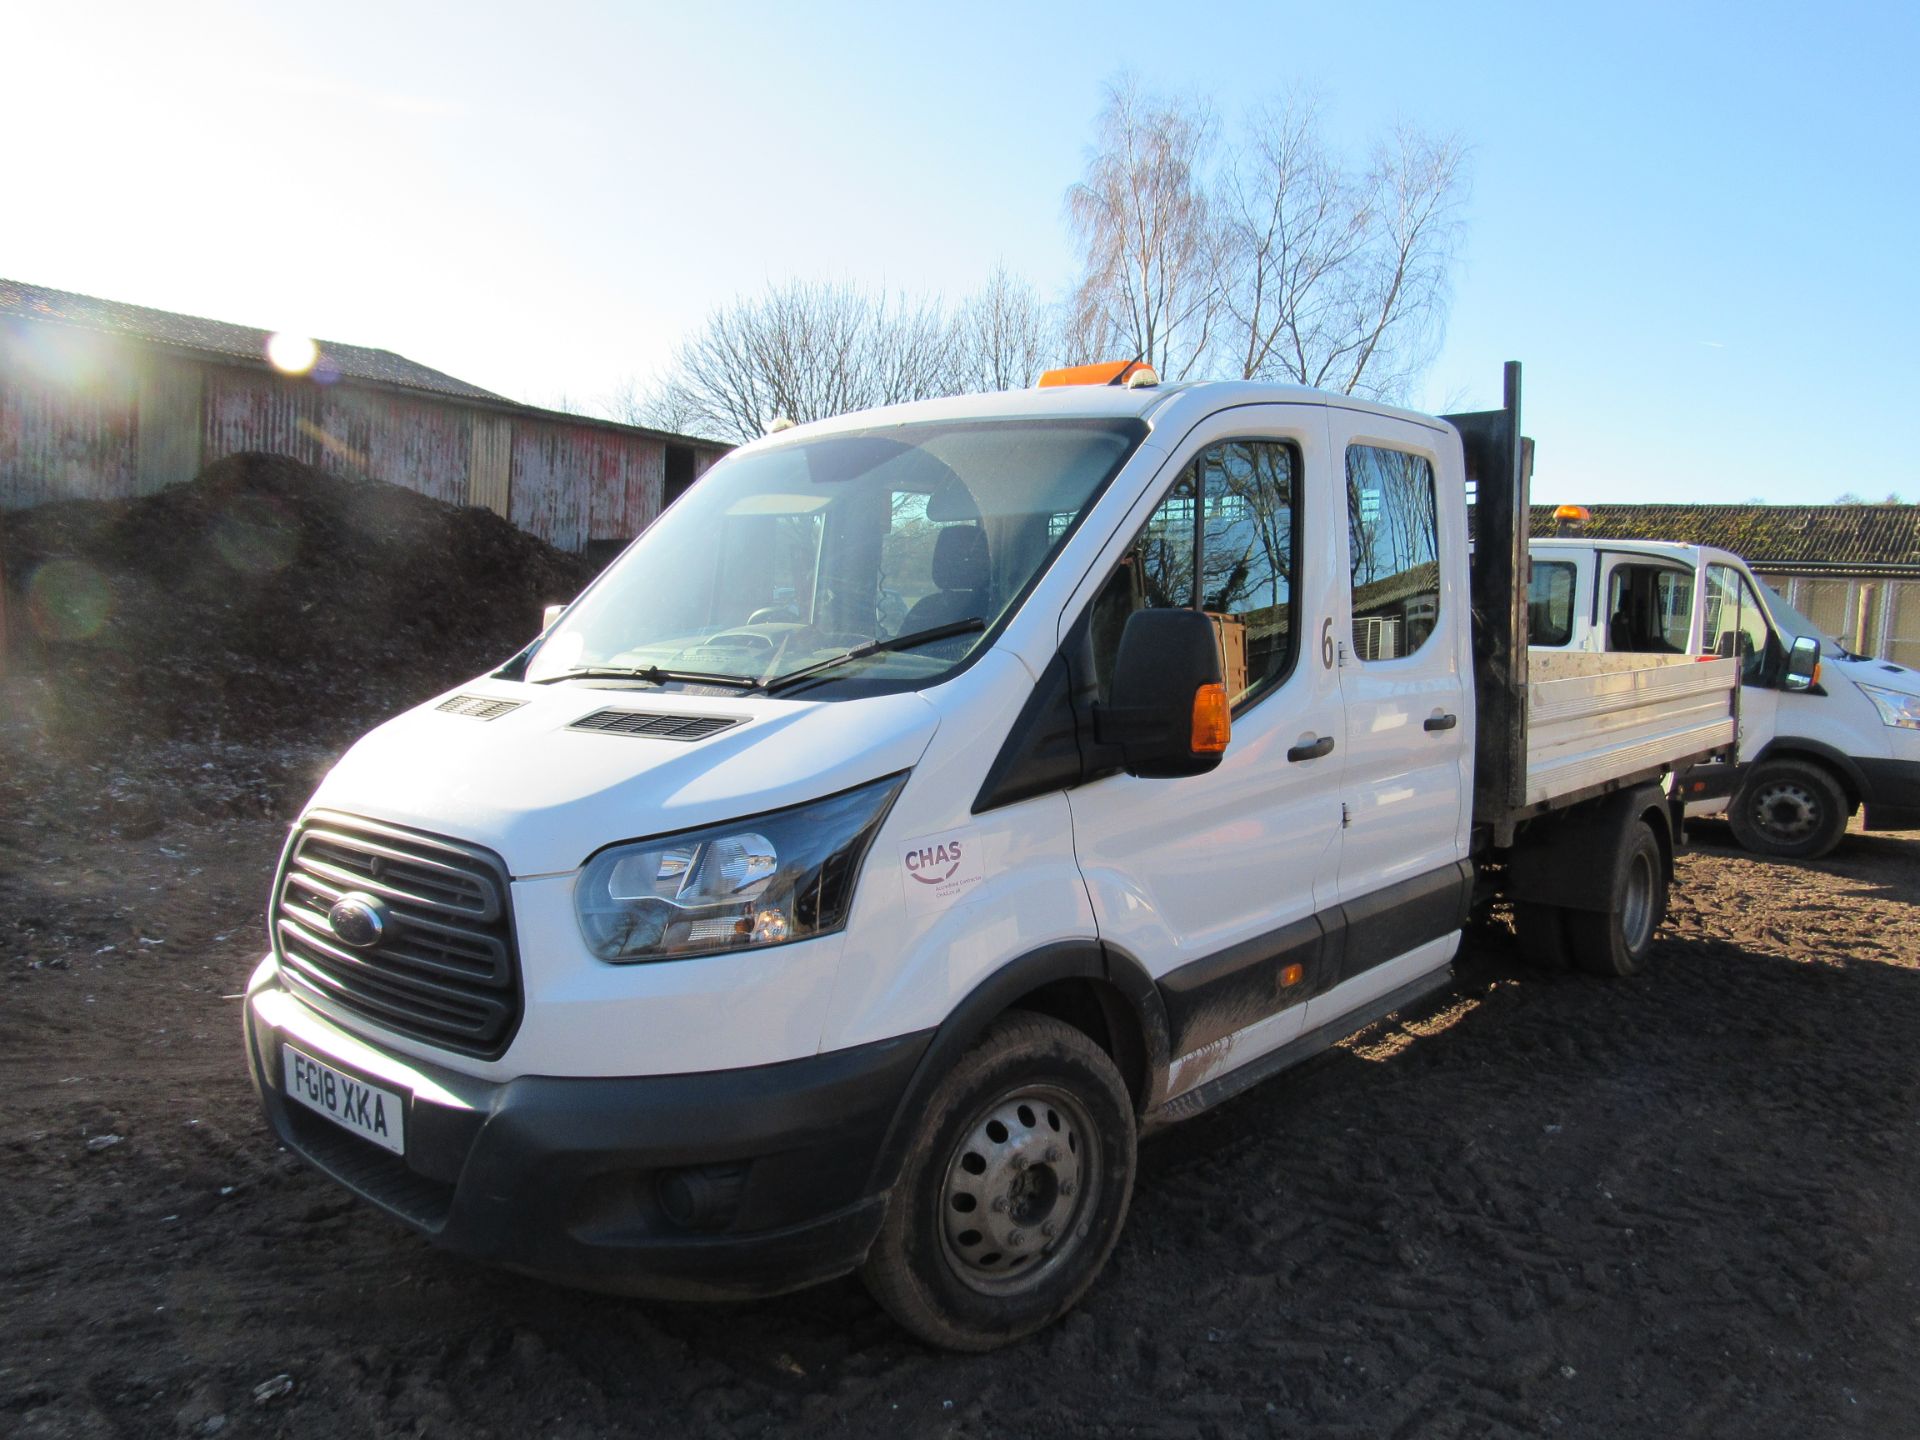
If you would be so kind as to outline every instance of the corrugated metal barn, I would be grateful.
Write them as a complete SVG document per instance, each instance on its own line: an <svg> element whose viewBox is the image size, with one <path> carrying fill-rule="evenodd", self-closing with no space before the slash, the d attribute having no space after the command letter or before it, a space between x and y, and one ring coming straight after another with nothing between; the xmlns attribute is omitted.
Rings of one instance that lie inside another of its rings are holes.
<svg viewBox="0 0 1920 1440"><path fill-rule="evenodd" d="M605 555L640 532L672 498L726 451L724 444L522 405L387 351L323 341L297 357L295 374L268 363L268 331L0 280L0 509L19 509L55 500L126 498L189 480L215 459L247 450L285 454L327 470L369 475L450 502L489 506L522 528L565 550Z"/></svg>

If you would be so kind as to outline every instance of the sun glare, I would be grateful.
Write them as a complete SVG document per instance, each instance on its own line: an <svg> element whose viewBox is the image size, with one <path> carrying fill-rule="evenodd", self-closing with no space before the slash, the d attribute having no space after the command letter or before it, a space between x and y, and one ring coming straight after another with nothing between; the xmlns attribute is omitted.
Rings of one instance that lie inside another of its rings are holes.
<svg viewBox="0 0 1920 1440"><path fill-rule="evenodd" d="M313 369L319 358L318 346L312 339L288 333L276 333L268 339L266 347L267 358L276 369L291 375L305 375Z"/></svg>

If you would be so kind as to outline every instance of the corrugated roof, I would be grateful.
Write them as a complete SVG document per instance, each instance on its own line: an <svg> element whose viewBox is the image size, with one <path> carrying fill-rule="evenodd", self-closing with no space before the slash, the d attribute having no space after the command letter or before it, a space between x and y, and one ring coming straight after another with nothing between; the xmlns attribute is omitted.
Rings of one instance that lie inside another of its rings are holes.
<svg viewBox="0 0 1920 1440"><path fill-rule="evenodd" d="M1755 569L1833 570L1861 572L1899 568L1920 571L1920 505L1595 504L1588 507L1592 517L1578 533L1584 538L1660 540L1716 546L1743 556ZM1554 536L1553 506L1534 505L1530 516L1535 537Z"/></svg>
<svg viewBox="0 0 1920 1440"><path fill-rule="evenodd" d="M0 317L12 316L264 365L270 331L0 279ZM329 368L343 378L370 381L463 398L502 401L506 398L386 350L319 340L320 367Z"/></svg>

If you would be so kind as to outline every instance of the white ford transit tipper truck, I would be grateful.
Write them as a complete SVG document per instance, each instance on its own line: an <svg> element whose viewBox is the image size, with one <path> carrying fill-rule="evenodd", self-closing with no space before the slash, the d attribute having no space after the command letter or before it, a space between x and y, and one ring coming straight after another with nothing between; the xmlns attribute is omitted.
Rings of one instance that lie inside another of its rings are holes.
<svg viewBox="0 0 1920 1440"><path fill-rule="evenodd" d="M1525 484L1516 365L1502 410L1445 420L1266 383L1157 385L1139 368L1110 368L1116 382L917 403L790 429L735 451L694 485L527 649L504 666L379 727L345 754L292 828L270 898L271 950L249 982L244 1026L254 1080L279 1139L326 1174L448 1248L568 1283L643 1296L769 1294L858 1269L889 1313L934 1344L982 1350L1062 1315L1100 1271L1128 1211L1139 1134L1195 1113L1445 984L1470 906L1498 884L1520 906L1531 951L1619 974L1641 966L1664 907L1679 824L1663 777L1733 744L1736 665L1629 656L1527 657ZM1480 556L1468 574L1465 490L1478 481Z"/></svg>
<svg viewBox="0 0 1920 1440"><path fill-rule="evenodd" d="M1755 576L1741 557L1716 547L1664 542L1563 538L1532 541L1531 645L1565 651L1738 657L1743 681L1737 763L1702 765L1683 778L1691 816L1725 813L1737 838L1749 850L1780 858L1818 858L1838 845L1852 812L1864 808L1864 828L1874 831L1920 830L1920 672L1850 653Z"/></svg>

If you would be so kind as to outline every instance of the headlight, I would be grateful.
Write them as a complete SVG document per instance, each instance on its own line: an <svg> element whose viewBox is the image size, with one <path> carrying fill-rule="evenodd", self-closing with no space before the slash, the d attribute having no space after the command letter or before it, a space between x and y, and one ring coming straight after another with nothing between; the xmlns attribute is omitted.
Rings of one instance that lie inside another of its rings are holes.
<svg viewBox="0 0 1920 1440"><path fill-rule="evenodd" d="M1862 684L1860 688L1874 704L1884 724L1893 727L1920 730L1920 696L1890 690Z"/></svg>
<svg viewBox="0 0 1920 1440"><path fill-rule="evenodd" d="M832 933L844 926L860 864L905 777L901 774L817 801L745 820L610 847L589 859L576 888L576 913L588 949L604 960L619 962L667 960L795 941Z"/></svg>

